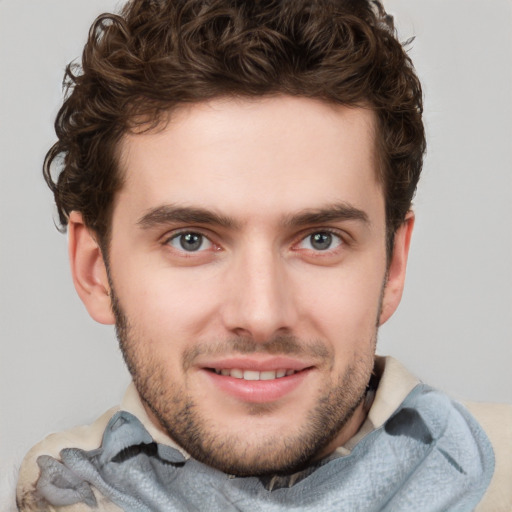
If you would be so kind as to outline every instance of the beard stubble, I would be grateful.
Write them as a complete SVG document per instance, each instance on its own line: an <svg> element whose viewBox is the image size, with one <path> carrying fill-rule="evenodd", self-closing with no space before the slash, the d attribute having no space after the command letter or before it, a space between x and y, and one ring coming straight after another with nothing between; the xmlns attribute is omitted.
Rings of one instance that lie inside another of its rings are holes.
<svg viewBox="0 0 512 512"><path fill-rule="evenodd" d="M255 476L292 473L301 469L313 461L322 450L333 441L349 420L364 399L373 368L377 331L377 326L370 340L362 340L359 347L365 346L365 350L359 350L344 373L324 383L319 391L315 404L305 415L300 425L296 425L292 432L279 431L268 434L251 436L246 430L242 432L224 430L202 411L184 383L173 381L164 361L158 361L147 349L148 345L126 316L111 285L112 308L116 319L116 333L123 356L142 401L170 437L196 460L229 474L240 476ZM203 356L260 353L287 355L307 355L333 368L334 354L320 341L305 343L292 336L276 337L264 344L255 342L249 338L238 337L209 344L198 344L184 352L181 357L184 375L198 356ZM270 416L279 404L247 404L246 411L248 417L263 418Z"/></svg>

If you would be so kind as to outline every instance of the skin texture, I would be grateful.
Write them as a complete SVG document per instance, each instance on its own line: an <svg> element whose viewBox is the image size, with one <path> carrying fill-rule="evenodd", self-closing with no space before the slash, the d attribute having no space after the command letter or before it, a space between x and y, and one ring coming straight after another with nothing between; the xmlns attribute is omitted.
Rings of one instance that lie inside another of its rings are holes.
<svg viewBox="0 0 512 512"><path fill-rule="evenodd" d="M395 249L387 262L384 197L375 168L373 112L368 109L334 106L313 99L280 97L251 100L226 98L180 108L162 130L125 136L119 151L124 184L115 201L108 270L94 237L77 212L71 213L69 227L70 258L75 285L91 316L101 323L116 323L123 354L151 418L195 458L229 473L243 475L291 471L332 452L355 433L366 416L362 400L372 371L378 325L388 320L400 302L413 219L410 213L395 235ZM255 383L214 374L212 368L238 368L254 370L300 369L293 377Z"/></svg>

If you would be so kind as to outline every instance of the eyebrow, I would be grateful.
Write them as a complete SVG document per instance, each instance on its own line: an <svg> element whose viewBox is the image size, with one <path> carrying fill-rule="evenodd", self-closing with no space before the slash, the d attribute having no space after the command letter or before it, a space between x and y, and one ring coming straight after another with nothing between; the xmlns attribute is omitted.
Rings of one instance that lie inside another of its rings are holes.
<svg viewBox="0 0 512 512"><path fill-rule="evenodd" d="M166 204L153 208L148 211L137 221L137 225L145 229L149 229L166 224L177 223L203 224L208 225L215 225L227 228L234 228L238 225L233 219L202 208L194 207L183 207L170 204Z"/></svg>
<svg viewBox="0 0 512 512"><path fill-rule="evenodd" d="M315 209L307 209L292 215L285 217L284 224L289 227L296 227L313 224L321 224L327 222L345 221L352 220L361 222L367 225L371 225L368 215L364 211L353 206L347 203L336 203L326 207Z"/></svg>
<svg viewBox="0 0 512 512"><path fill-rule="evenodd" d="M143 229L150 229L158 226L176 223L214 225L229 229L235 229L240 227L240 223L229 217L198 207L187 207L168 204L149 209L136 223ZM284 216L283 223L285 227L293 228L308 225L321 224L327 222L354 220L370 225L369 217L364 211L346 203L337 203L321 208L303 210L295 214Z"/></svg>

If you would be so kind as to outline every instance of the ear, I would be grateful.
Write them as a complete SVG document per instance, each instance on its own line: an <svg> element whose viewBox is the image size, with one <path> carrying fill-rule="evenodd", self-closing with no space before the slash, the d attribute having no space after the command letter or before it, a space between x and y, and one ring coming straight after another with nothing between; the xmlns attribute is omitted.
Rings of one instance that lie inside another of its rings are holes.
<svg viewBox="0 0 512 512"><path fill-rule="evenodd" d="M406 269L409 251L411 237L415 219L413 211L409 211L407 214L403 223L395 233L393 249L389 266L386 284L384 290L382 306L379 322L379 325L384 324L392 315L396 310L401 300L405 281Z"/></svg>
<svg viewBox="0 0 512 512"><path fill-rule="evenodd" d="M91 317L98 322L104 324L115 324L115 318L112 311L109 285L106 268L101 250L93 234L86 226L80 213L74 211L69 215L68 230L68 249L72 276L75 288Z"/></svg>

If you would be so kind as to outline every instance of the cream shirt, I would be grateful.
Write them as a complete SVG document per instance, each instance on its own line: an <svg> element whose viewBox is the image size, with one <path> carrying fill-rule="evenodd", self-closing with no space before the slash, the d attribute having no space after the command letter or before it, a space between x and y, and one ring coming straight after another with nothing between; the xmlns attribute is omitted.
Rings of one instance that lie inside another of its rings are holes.
<svg viewBox="0 0 512 512"><path fill-rule="evenodd" d="M82 503L60 507L53 507L39 502L34 492L39 473L39 469L36 460L40 455L48 455L58 459L60 451L65 448L78 447L87 451L99 448L107 424L113 415L120 410L129 412L138 418L156 442L174 447L188 458L188 454L150 421L133 383L129 387L120 405L109 410L92 424L75 428L61 433L51 434L28 452L21 466L17 488L17 502L22 512L91 512L90 507ZM465 405L478 421L491 441L495 454L495 471L491 482L482 500L475 510L479 512L512 512L512 405L467 403ZM398 361L390 357L376 357L376 370L381 376L374 400L366 420L353 438L336 450L343 455L348 454L358 441L371 431L383 425L399 406L419 381L404 368ZM98 505L98 510L108 512L119 512L121 509L94 490Z"/></svg>

